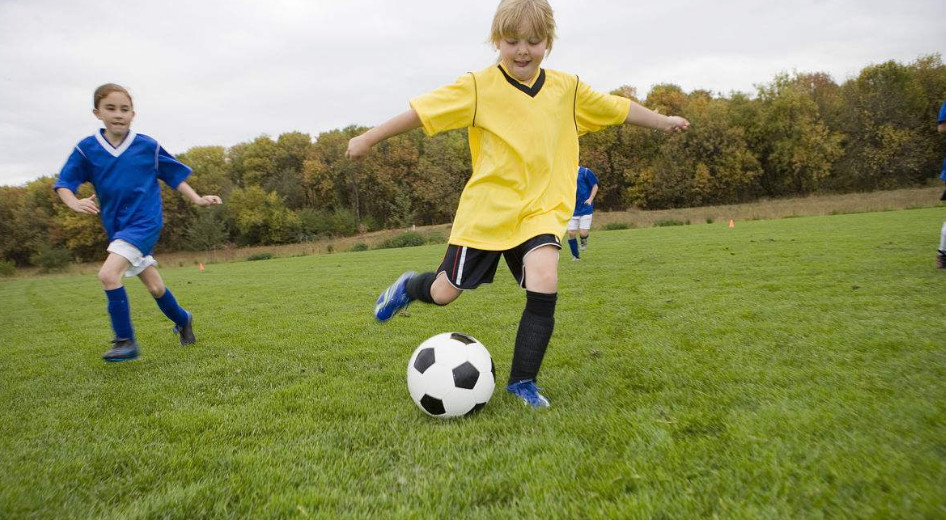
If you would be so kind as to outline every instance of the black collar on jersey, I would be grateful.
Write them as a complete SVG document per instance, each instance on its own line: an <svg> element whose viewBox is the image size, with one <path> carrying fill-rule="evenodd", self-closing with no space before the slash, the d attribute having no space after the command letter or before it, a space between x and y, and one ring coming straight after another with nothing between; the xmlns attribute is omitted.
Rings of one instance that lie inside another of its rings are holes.
<svg viewBox="0 0 946 520"><path fill-rule="evenodd" d="M545 81L545 73L544 69L540 69L540 72L538 78L531 88L513 78L504 70L502 66L498 65L497 66L509 83L521 91L533 98L537 95L543 86Z"/></svg>

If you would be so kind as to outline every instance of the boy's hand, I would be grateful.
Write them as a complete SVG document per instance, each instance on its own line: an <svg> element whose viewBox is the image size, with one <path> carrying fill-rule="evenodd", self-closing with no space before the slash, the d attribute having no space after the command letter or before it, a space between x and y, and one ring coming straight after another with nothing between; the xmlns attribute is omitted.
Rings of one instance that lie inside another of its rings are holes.
<svg viewBox="0 0 946 520"><path fill-rule="evenodd" d="M222 200L219 196L213 195L205 195L196 200L195 204L202 207L222 204Z"/></svg>
<svg viewBox="0 0 946 520"><path fill-rule="evenodd" d="M371 149L371 144L367 142L363 134L352 138L349 142L348 147L345 154L348 159L359 159L368 154Z"/></svg>
<svg viewBox="0 0 946 520"><path fill-rule="evenodd" d="M667 126L663 131L670 133L674 133L684 131L688 129L690 125L687 120L679 116L670 116L666 119L668 120Z"/></svg>
<svg viewBox="0 0 946 520"><path fill-rule="evenodd" d="M72 210L81 213L95 215L99 213L100 211L95 202L96 195L94 194L89 197L81 199L76 199L74 203L69 206Z"/></svg>

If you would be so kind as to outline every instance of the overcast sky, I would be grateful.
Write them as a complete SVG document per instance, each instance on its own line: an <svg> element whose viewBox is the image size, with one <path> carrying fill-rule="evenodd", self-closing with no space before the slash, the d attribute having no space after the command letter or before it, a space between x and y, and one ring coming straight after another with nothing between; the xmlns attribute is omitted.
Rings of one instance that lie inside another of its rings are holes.
<svg viewBox="0 0 946 520"><path fill-rule="evenodd" d="M136 109L135 130L155 137L173 154L201 145L231 146L267 134L301 131L313 135L352 124L375 125L407 108L408 99L494 62L496 53L485 42L498 0L180 0L109 2L85 0L0 0L0 184L17 185L58 171L76 142L99 127L91 112L92 92L101 83L116 82L130 88ZM754 85L769 83L778 72L827 72L839 83L857 74L863 67L893 59L906 63L929 53L946 54L946 0L806 0L784 1L734 0L703 1L553 0L559 36L543 67L575 73L599 91L630 84L644 96L654 84L672 82L688 91L699 88L725 94L735 91L754 92Z"/></svg>

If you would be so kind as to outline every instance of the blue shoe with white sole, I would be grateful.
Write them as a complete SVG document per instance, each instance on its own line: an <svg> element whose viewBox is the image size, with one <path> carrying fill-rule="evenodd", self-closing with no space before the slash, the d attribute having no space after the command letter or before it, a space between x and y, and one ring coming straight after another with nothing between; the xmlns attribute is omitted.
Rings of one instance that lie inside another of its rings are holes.
<svg viewBox="0 0 946 520"><path fill-rule="evenodd" d="M540 388L538 388L533 380L523 380L507 386L507 391L524 401L527 405L537 409L550 407L549 400L539 393Z"/></svg>
<svg viewBox="0 0 946 520"><path fill-rule="evenodd" d="M404 273L390 286L380 295L376 302L374 313L374 317L380 322L385 322L389 320L396 314L408 306L412 300L407 294L406 288L406 284L416 273L412 271Z"/></svg>

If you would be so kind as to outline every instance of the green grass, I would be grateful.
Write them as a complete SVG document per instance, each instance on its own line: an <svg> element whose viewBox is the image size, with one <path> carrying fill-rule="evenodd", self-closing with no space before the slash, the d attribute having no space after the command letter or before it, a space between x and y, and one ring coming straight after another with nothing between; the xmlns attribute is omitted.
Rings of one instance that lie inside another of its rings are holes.
<svg viewBox="0 0 946 520"><path fill-rule="evenodd" d="M498 389L488 407L473 417L446 422L426 417L411 402L404 383L407 359L420 341L442 331L466 331L491 350L501 380L507 372L524 297L502 265L496 281L443 308L417 304L387 325L374 324L369 314L376 295L403 270L433 268L443 255L443 245L288 258L161 270L167 283L194 314L198 345L184 350L140 282L127 283L142 356L137 362L109 366L99 359L110 338L104 296L94 275L0 280L0 518L713 518L944 518L946 510L946 273L932 268L943 210L918 210L745 222L595 232L581 262L562 261L556 329L541 378L553 408L534 414Z"/></svg>

